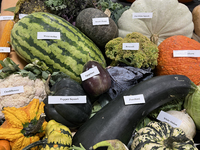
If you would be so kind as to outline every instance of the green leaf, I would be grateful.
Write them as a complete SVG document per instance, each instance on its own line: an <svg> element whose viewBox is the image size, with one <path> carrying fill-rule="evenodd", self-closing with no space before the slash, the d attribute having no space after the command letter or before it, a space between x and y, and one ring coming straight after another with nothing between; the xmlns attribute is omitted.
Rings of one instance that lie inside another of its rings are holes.
<svg viewBox="0 0 200 150"><path fill-rule="evenodd" d="M16 7L9 7L11 8L4 9L4 11L8 11L13 12L15 11Z"/></svg>

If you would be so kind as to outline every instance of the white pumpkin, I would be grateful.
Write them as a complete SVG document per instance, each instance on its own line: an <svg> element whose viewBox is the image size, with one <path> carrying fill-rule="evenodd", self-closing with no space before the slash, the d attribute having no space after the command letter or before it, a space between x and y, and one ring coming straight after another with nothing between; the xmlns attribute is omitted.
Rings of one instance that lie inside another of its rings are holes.
<svg viewBox="0 0 200 150"><path fill-rule="evenodd" d="M194 25L192 19L192 14L186 5L183 4L178 2L178 0L137 0L133 3L132 3L131 7L122 14L118 21L119 38L120 37L125 37L128 33L137 32L141 33L146 36L150 39L156 44L158 45L165 39L171 36L176 35L183 35L188 37L191 38L193 33L194 27ZM152 18L141 18L133 19L133 13L152 13Z"/></svg>

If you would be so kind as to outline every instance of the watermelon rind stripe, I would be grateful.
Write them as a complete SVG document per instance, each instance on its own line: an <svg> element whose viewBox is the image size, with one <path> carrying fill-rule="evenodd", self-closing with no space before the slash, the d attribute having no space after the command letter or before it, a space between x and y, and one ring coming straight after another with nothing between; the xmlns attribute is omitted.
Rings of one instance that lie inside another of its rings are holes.
<svg viewBox="0 0 200 150"><path fill-rule="evenodd" d="M32 62L37 59L44 62L49 67L50 71L61 71L67 74L74 79L80 82L80 73L82 73L83 66L87 61L92 60L98 61L103 67L106 67L105 59L102 53L98 47L86 36L78 29L65 20L59 17L52 14L41 12L36 12L38 13L33 13L23 18L15 24L11 33L11 44L14 49L18 55L28 62ZM61 32L61 40L55 40L51 39L47 40L41 40L37 39L37 32Z"/></svg>

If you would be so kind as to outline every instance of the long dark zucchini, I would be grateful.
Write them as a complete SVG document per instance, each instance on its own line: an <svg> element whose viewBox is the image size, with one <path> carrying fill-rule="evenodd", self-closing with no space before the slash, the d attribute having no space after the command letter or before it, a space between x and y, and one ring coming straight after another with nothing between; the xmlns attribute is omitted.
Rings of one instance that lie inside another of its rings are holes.
<svg viewBox="0 0 200 150"><path fill-rule="evenodd" d="M140 121L152 111L162 105L176 98L184 98L189 92L191 88L192 82L188 77L181 75L164 75L162 76L157 76L142 82L125 91L112 101L105 106L99 111L91 118L82 125L75 134L73 138L73 145L78 146L80 142L87 150L92 146L100 141L112 139L117 139L121 141L127 145L131 138L133 132ZM134 95L138 94L144 94L145 103L141 104L129 105L125 105L123 96Z"/></svg>

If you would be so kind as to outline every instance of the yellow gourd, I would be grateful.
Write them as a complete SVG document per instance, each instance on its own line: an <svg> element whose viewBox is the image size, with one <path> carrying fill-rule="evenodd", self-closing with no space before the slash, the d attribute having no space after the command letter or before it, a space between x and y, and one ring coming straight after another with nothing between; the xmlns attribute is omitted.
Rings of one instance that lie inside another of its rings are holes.
<svg viewBox="0 0 200 150"><path fill-rule="evenodd" d="M5 139L9 141L12 150L21 150L28 145L38 140L45 135L45 130L47 123L44 119L45 115L44 114L44 106L45 104L43 102L39 103L39 99L34 99L26 106L18 108L14 107L7 107L3 108L3 112L5 117L5 121L0 128L0 139ZM38 149L38 146L33 149Z"/></svg>

